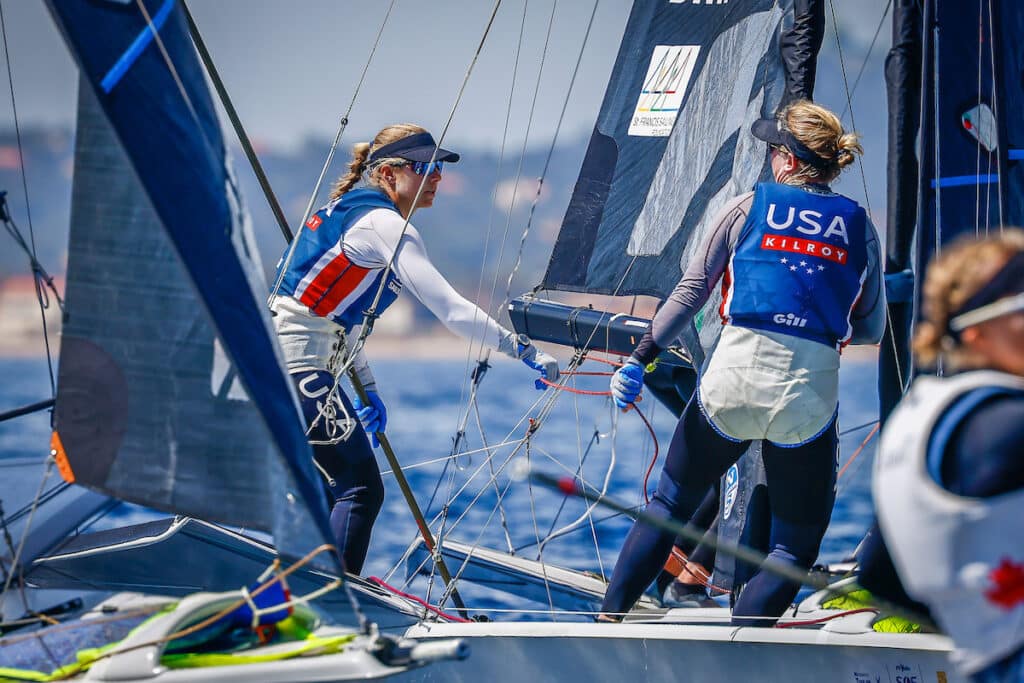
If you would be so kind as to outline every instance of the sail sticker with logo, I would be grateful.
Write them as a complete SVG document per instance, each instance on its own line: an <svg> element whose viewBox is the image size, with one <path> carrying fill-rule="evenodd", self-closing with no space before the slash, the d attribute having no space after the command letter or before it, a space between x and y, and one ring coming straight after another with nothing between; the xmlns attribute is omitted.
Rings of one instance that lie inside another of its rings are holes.
<svg viewBox="0 0 1024 683"><path fill-rule="evenodd" d="M737 464L733 464L726 473L726 486L724 498L723 512L722 513L723 519L728 520L730 516L737 497L739 480L739 473Z"/></svg>
<svg viewBox="0 0 1024 683"><path fill-rule="evenodd" d="M990 153L996 151L998 144L998 128L996 118L990 107L983 103L963 112L961 116L961 124L965 131Z"/></svg>
<svg viewBox="0 0 1024 683"><path fill-rule="evenodd" d="M657 45L654 49L644 82L628 131L629 136L665 137L670 134L681 106L700 51L700 45Z"/></svg>

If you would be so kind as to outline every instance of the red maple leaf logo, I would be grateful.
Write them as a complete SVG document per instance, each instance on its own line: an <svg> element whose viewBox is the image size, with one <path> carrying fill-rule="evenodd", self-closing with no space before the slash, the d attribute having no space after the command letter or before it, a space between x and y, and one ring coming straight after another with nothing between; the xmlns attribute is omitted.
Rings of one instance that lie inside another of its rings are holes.
<svg viewBox="0 0 1024 683"><path fill-rule="evenodd" d="M1006 609L1012 609L1018 604L1024 602L1024 563L1017 563L1004 557L999 565L991 571L989 575L992 585L985 593L989 601Z"/></svg>

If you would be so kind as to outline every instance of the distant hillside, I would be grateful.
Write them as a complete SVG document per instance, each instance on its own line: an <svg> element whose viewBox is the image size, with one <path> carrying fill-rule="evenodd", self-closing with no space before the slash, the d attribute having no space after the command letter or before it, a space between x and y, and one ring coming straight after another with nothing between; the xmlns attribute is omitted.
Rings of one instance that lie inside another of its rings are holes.
<svg viewBox="0 0 1024 683"><path fill-rule="evenodd" d="M536 191L537 179L547 154L547 148L528 151L522 163L522 178L511 221L507 213L513 194L519 150L508 152L499 170L497 153L460 149L462 161L445 169L445 177L434 208L416 215L415 221L438 268L468 297L475 298L483 263L485 284L481 302L486 303L495 272L502 236L508 230L497 288L497 299L503 297L508 277ZM64 273L67 258L66 249L73 166L73 134L66 130L22 130L30 210L26 209L15 133L0 132L0 191L7 190L11 214L27 240L29 235L30 213L39 260L54 274ZM579 139L557 147L533 221L512 293L523 291L539 282L561 218L567 205L587 140ZM328 150L330 140L310 140L296 152L262 149L258 153L291 225L299 221ZM285 243L243 155L237 149L233 157L250 208L268 279ZM27 259L7 235L0 236L0 280L30 272ZM328 177L332 181L347 166L350 142L340 149ZM330 190L327 182L322 197Z"/></svg>

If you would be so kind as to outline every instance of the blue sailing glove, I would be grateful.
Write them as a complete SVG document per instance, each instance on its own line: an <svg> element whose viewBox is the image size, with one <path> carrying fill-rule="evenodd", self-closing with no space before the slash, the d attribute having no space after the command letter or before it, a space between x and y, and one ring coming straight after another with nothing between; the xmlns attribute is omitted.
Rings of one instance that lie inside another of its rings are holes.
<svg viewBox="0 0 1024 683"><path fill-rule="evenodd" d="M552 382L556 382L560 374L558 362L554 357L536 348L525 335L519 335L517 339L517 354L524 364L539 372L542 378ZM535 388L539 390L545 390L547 385L539 379L535 381Z"/></svg>
<svg viewBox="0 0 1024 683"><path fill-rule="evenodd" d="M613 374L610 385L611 394L617 406L624 410L635 402L643 387L644 367L636 360L631 358Z"/></svg>
<svg viewBox="0 0 1024 683"><path fill-rule="evenodd" d="M385 431L387 420L387 412L384 404L375 390L365 391L370 405L365 405L357 395L354 400L353 406L359 419L363 425L366 432L370 435L373 447L379 447L379 441L376 434Z"/></svg>

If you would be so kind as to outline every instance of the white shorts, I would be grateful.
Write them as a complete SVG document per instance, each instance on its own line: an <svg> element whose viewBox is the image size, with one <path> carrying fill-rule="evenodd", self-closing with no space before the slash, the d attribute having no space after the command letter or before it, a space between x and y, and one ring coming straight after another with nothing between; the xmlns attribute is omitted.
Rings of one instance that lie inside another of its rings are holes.
<svg viewBox="0 0 1024 683"><path fill-rule="evenodd" d="M719 341L706 364L699 383L699 398L702 408L713 425L726 436L740 441L763 439L782 445L799 445L819 435L831 422L838 405L839 352L819 343L783 334L727 325L723 328Z"/></svg>

